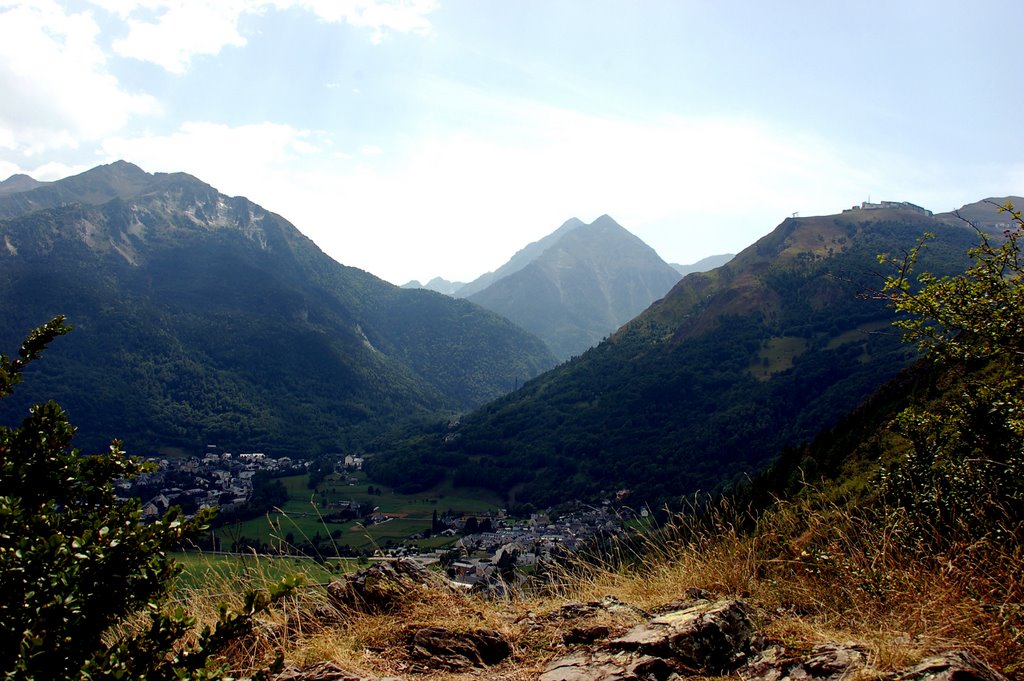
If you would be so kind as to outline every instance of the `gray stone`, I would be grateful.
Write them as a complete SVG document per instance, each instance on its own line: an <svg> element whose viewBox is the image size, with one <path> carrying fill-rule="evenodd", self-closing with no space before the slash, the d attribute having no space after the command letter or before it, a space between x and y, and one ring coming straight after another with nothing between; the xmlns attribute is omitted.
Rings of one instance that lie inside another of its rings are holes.
<svg viewBox="0 0 1024 681"><path fill-rule="evenodd" d="M902 673L897 677L899 681L1006 681L1006 677L1001 674L986 663L968 651L964 650L953 650L928 658L918 665Z"/></svg>
<svg viewBox="0 0 1024 681"><path fill-rule="evenodd" d="M496 664L507 658L512 652L511 646L506 637L497 631L489 629L480 629L470 632L459 632L438 626L420 628L414 633L410 644L412 656L425 663L427 667L435 669L460 670L476 667L481 668Z"/></svg>
<svg viewBox="0 0 1024 681"><path fill-rule="evenodd" d="M584 650L565 655L550 662L537 681L664 681L672 676L674 671L668 662L658 657L629 652L615 652Z"/></svg>
<svg viewBox="0 0 1024 681"><path fill-rule="evenodd" d="M754 635L749 606L739 600L725 599L713 602L700 602L689 608L667 613L635 627L622 636L609 642L611 649L634 651L649 655L677 660L689 669L716 673L735 667L747 656Z"/></svg>
<svg viewBox="0 0 1024 681"><path fill-rule="evenodd" d="M443 588L441 582L435 575L418 563L405 559L381 562L366 569L333 581L327 587L327 592L336 606L367 613L390 612L428 585L434 588Z"/></svg>
<svg viewBox="0 0 1024 681"><path fill-rule="evenodd" d="M797 658L790 656L779 646L769 646L737 671L738 675L748 681L784 681L836 681L847 678L855 672L865 669L869 663L868 651L860 645L851 644L826 643L815 646L808 655Z"/></svg>
<svg viewBox="0 0 1024 681"><path fill-rule="evenodd" d="M274 681L404 681L393 677L365 677L354 674L345 670L331 662L323 662L304 667L299 667L293 664L287 665L285 669L274 677Z"/></svg>
<svg viewBox="0 0 1024 681"><path fill-rule="evenodd" d="M606 639L610 634L610 627L602 625L587 627L574 627L562 636L562 642L568 645L583 644L590 644L600 640Z"/></svg>

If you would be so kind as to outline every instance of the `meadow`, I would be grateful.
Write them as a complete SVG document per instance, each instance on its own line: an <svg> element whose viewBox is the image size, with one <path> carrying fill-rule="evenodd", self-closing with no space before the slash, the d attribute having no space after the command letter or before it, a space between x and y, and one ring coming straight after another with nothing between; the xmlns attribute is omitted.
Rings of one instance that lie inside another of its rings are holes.
<svg viewBox="0 0 1024 681"><path fill-rule="evenodd" d="M428 550L445 546L454 542L450 536L411 540L411 536L431 529L433 514L485 513L498 510L502 500L490 491L452 487L448 480L429 490L413 494L399 494L387 486L368 483L363 473L346 476L355 482L347 482L339 473L328 476L313 490L308 488L309 474L287 476L280 479L288 492L288 500L283 506L264 516L218 528L215 533L225 550L244 537L287 551L303 544L326 546L325 555L334 555L335 550L346 546L352 551L366 552L398 545L413 545ZM359 520L333 522L324 517L330 513L332 504L340 502L372 505L376 513L388 517L382 522L367 524Z"/></svg>

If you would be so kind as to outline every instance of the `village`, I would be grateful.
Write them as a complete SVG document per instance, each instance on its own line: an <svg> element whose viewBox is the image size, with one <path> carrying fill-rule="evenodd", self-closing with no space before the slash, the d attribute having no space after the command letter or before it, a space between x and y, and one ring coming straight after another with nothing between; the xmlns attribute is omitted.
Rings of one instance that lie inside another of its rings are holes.
<svg viewBox="0 0 1024 681"><path fill-rule="evenodd" d="M392 541L371 551L367 559L409 558L425 566L444 570L454 586L466 589L491 589L521 582L527 576L596 541L625 536L627 522L647 518L646 508L636 512L621 502L628 493L621 491L596 506L575 502L553 509L532 512L526 517L510 517L503 509L470 513L449 510L439 515L435 512L428 528L410 535L405 541ZM151 470L118 485L119 496L140 498L145 522L160 518L171 506L180 506L187 516L205 508L214 508L225 514L245 508L252 500L256 476L272 479L309 473L315 462L268 456L261 452L229 453L210 444L201 456L145 459ZM394 520L394 515L381 512L380 507L335 499L323 508L325 517L357 511L358 519L365 526L382 525ZM361 457L337 455L333 479L344 485L355 485L363 462ZM430 537L451 539L428 550L421 545Z"/></svg>
<svg viewBox="0 0 1024 681"><path fill-rule="evenodd" d="M274 476L304 473L308 467L308 461L294 461L288 457L273 458L261 452L234 453L219 450L215 445L207 445L207 451L201 456L170 458L147 457L143 460L152 470L143 473L130 480L123 480L118 483L118 493L122 498L135 497L143 502L143 520L153 520L160 517L172 506L180 506L185 514L190 516L202 509L215 508L225 511L244 506L250 500L253 490L253 479L260 471Z"/></svg>
<svg viewBox="0 0 1024 681"><path fill-rule="evenodd" d="M558 514L551 510L533 513L526 519L510 518L499 511L494 518L471 516L454 521L452 528L444 531L455 535L463 533L450 548L421 553L412 549L391 549L387 555L409 557L426 566L438 564L445 570L453 586L471 590L495 590L517 585L540 567L553 565L561 559L601 540L626 537L626 520L639 516L647 517L646 508L637 515L625 507L615 508L609 500L597 507L575 502Z"/></svg>

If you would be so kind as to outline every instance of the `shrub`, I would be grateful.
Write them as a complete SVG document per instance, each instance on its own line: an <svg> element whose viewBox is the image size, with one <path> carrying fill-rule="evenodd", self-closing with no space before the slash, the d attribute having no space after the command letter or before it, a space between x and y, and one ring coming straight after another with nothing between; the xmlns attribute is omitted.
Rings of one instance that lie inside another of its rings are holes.
<svg viewBox="0 0 1024 681"><path fill-rule="evenodd" d="M189 645L182 642L195 623L181 608L168 612L162 608L179 568L168 554L185 540L204 530L211 516L207 511L185 521L176 508L154 523L142 524L139 500L119 501L115 494L115 481L139 474L144 465L126 455L116 440L106 453L87 457L70 446L74 430L63 410L53 401L32 406L19 428L0 427L0 585L0 672L8 678L218 678L222 671L210 659L250 626L252 616L266 607L274 596L250 593L240 614L221 607L219 624L192 636ZM49 342L71 330L60 316L31 332L14 360L0 354L0 398L10 394L28 363L38 358ZM149 626L123 626L138 613L148 613Z"/></svg>

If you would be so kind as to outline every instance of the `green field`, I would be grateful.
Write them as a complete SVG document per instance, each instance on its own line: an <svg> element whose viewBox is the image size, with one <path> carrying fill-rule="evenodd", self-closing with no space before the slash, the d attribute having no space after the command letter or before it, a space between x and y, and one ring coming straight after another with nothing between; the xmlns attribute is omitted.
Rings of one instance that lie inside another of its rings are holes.
<svg viewBox="0 0 1024 681"><path fill-rule="evenodd" d="M232 554L193 552L173 552L173 559L184 567L175 584L179 589L190 590L215 591L222 588L226 593L236 593L240 584L263 588L276 583L286 576L302 575L304 583L325 583L334 574L353 571L359 568L356 559L333 559L321 564L308 557L274 556L258 556L250 554Z"/></svg>
<svg viewBox="0 0 1024 681"><path fill-rule="evenodd" d="M367 482L363 474L356 474L356 483L347 483L338 475L328 476L315 491L307 488L308 474L280 478L289 494L289 499L279 511L266 516L219 528L216 532L225 549L241 537L256 539L274 548L305 543L319 535L324 544L346 545L355 550L373 550L399 544L415 544L427 549L438 548L453 542L450 538L433 537L425 540L409 541L410 536L430 528L432 515L436 511L440 516L447 511L478 513L496 510L500 507L500 498L485 490L453 489L449 481L427 491L409 495L398 494L388 487ZM322 517L330 511L330 504L343 501L372 504L379 513L393 516L385 522L365 526L359 521L327 522ZM381 494L372 494L368 491L371 486Z"/></svg>

